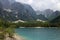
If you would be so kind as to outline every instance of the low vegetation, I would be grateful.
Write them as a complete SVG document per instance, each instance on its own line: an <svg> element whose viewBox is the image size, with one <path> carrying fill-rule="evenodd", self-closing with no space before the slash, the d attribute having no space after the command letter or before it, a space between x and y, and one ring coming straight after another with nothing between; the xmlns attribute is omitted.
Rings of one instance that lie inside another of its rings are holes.
<svg viewBox="0 0 60 40"><path fill-rule="evenodd" d="M46 22L35 21L31 22L33 21L29 22L24 22L26 23L18 22L16 25L19 27L60 27L60 23L56 23Z"/></svg>
<svg viewBox="0 0 60 40"><path fill-rule="evenodd" d="M14 33L15 25L13 23L5 21L5 20L0 19L0 40L4 40L4 39L8 33L9 37L12 37Z"/></svg>

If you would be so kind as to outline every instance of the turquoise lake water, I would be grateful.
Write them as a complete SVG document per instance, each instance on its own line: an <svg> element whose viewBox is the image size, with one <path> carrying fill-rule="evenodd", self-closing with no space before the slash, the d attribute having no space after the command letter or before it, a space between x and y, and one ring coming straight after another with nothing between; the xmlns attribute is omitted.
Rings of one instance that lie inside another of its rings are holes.
<svg viewBox="0 0 60 40"><path fill-rule="evenodd" d="M60 29L58 28L18 28L17 30L16 28L16 33L23 37L25 40L60 40Z"/></svg>

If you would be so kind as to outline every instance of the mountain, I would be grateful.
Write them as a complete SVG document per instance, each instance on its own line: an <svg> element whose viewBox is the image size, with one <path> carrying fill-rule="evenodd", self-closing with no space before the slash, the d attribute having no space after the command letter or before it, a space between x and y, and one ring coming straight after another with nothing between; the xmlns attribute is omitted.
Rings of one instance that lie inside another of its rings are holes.
<svg viewBox="0 0 60 40"><path fill-rule="evenodd" d="M2 12L0 17L4 19L5 20L10 21L14 21L18 19L14 16L13 12L7 9L4 9Z"/></svg>
<svg viewBox="0 0 60 40"><path fill-rule="evenodd" d="M24 3L14 2L11 5L6 5L6 2L9 4L11 4L7 2L11 2L11 0L10 1L7 1L7 0L6 1L0 0L2 3L1 4L3 6L3 10L1 9L2 10L2 13L0 14L1 16L0 17L6 20L8 20L8 21L24 20L24 21L36 20L36 17L35 16L36 16L36 13L31 6L27 4L23 4ZM11 8L5 6L10 6ZM0 6L0 8L2 7ZM3 4L2 4L3 3ZM5 3L5 4L4 3Z"/></svg>
<svg viewBox="0 0 60 40"><path fill-rule="evenodd" d="M54 11L50 9L47 9L43 11L37 10L36 12L38 16L39 14L38 19L39 17L40 15L40 19L46 20L50 19L49 20L51 19L49 18Z"/></svg>
<svg viewBox="0 0 60 40"><path fill-rule="evenodd" d="M0 0L1 4L2 2L2 7L7 9L11 8L11 4L15 2L15 0Z"/></svg>
<svg viewBox="0 0 60 40"><path fill-rule="evenodd" d="M54 11L50 9L47 9L43 11L39 11L39 10L35 12L39 15L40 13L41 14L45 16L46 19L47 17L48 21L50 21L54 19L60 15L60 11L56 10L57 11ZM40 18L42 18L41 15L40 16Z"/></svg>
<svg viewBox="0 0 60 40"><path fill-rule="evenodd" d="M24 7L27 13L29 13L34 20L36 20L37 17L35 16L37 16L35 11L34 10L30 5L24 4Z"/></svg>
<svg viewBox="0 0 60 40"><path fill-rule="evenodd" d="M0 1L0 12L2 9L2 3Z"/></svg>
<svg viewBox="0 0 60 40"><path fill-rule="evenodd" d="M3 8L9 8L10 6L9 0L0 0L0 1L2 4Z"/></svg>
<svg viewBox="0 0 60 40"><path fill-rule="evenodd" d="M17 1L13 0L9 0L10 4L14 3L15 2Z"/></svg>
<svg viewBox="0 0 60 40"><path fill-rule="evenodd" d="M60 15L60 11L56 11L52 13L48 20L50 21L54 19Z"/></svg>
<svg viewBox="0 0 60 40"><path fill-rule="evenodd" d="M56 23L60 23L60 15L58 16L51 21L51 22Z"/></svg>
<svg viewBox="0 0 60 40"><path fill-rule="evenodd" d="M43 16L43 11L37 10L36 13L38 15L42 14Z"/></svg>
<svg viewBox="0 0 60 40"><path fill-rule="evenodd" d="M58 16L60 15L60 11L56 11L54 12L53 10L49 9L43 10L45 11L39 11L41 10L34 11L34 10L30 5L21 3L19 2L14 1L16 0L0 0L0 17L4 17L2 18L7 19L10 21L11 19L11 21L22 20L26 20L24 21L29 20L27 21L31 20L35 20L38 19L43 20L47 20L51 21L52 20Z"/></svg>
<svg viewBox="0 0 60 40"><path fill-rule="evenodd" d="M12 10L18 11L18 15L17 13L18 17L18 19L25 20L32 20L37 19L35 17L36 13L31 6L27 4L24 4L17 2L14 3L10 6L12 6Z"/></svg>
<svg viewBox="0 0 60 40"><path fill-rule="evenodd" d="M51 15L53 12L53 10L49 9L47 9L43 11L43 16L44 14L47 19L50 15L51 17Z"/></svg>
<svg viewBox="0 0 60 40"><path fill-rule="evenodd" d="M54 11L50 9L47 9L42 11L38 10L36 11L37 15L41 14L44 15L48 20L48 16L49 18Z"/></svg>
<svg viewBox="0 0 60 40"><path fill-rule="evenodd" d="M47 21L48 20L44 15L40 14L41 15L37 15L37 18L41 20Z"/></svg>
<svg viewBox="0 0 60 40"><path fill-rule="evenodd" d="M3 8L2 7L2 3L0 1L0 18L2 16L2 12Z"/></svg>

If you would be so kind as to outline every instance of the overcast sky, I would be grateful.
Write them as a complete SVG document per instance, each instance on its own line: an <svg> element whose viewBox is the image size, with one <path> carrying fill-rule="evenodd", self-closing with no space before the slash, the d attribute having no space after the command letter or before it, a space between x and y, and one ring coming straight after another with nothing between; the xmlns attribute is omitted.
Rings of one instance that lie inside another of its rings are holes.
<svg viewBox="0 0 60 40"><path fill-rule="evenodd" d="M15 0L22 3L25 3L30 5L36 10L40 10L51 9L56 10L60 10L60 0Z"/></svg>

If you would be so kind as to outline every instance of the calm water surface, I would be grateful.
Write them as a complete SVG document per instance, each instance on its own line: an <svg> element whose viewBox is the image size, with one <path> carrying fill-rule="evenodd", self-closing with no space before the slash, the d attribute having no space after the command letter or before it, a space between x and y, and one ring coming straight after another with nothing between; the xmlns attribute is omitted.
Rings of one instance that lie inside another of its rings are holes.
<svg viewBox="0 0 60 40"><path fill-rule="evenodd" d="M17 30L16 28L16 33L23 37L25 40L60 40L60 29L58 28L18 28Z"/></svg>

